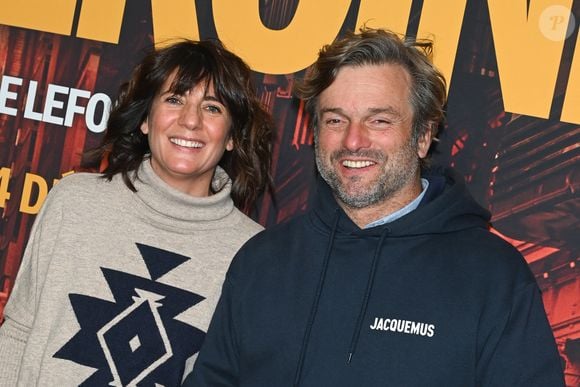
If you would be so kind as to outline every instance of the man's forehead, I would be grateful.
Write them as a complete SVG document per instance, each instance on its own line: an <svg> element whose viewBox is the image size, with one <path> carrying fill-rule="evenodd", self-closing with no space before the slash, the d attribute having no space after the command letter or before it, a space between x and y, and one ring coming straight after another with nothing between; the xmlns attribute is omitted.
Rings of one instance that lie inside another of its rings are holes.
<svg viewBox="0 0 580 387"><path fill-rule="evenodd" d="M340 69L332 83L319 94L316 103L316 109L319 115L328 112L356 111L367 114L376 114L380 113L394 115L406 115L405 111L410 108L412 111L411 100L411 77L402 65L387 63L377 65L373 64L357 66L345 66Z"/></svg>

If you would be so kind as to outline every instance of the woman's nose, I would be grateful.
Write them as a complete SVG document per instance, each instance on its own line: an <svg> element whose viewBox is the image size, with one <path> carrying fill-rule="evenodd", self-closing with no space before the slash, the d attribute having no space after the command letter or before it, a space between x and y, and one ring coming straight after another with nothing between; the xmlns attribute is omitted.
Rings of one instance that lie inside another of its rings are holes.
<svg viewBox="0 0 580 387"><path fill-rule="evenodd" d="M194 130L199 126L201 118L201 113L198 107L190 103L186 103L181 110L178 123L183 126L190 130Z"/></svg>

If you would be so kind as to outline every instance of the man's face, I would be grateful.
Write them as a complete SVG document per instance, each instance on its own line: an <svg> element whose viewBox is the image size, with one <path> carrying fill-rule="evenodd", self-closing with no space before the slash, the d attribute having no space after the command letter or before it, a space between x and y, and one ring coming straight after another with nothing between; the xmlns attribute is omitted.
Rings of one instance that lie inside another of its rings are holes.
<svg viewBox="0 0 580 387"><path fill-rule="evenodd" d="M388 201L405 205L416 197L420 191L419 168L419 158L425 157L430 143L430 133L420 137L417 142L412 139L413 112L409 97L411 80L407 71L399 65L393 64L350 66L340 69L334 82L320 94L318 101L318 138L316 144L316 161L320 174L333 190L338 200L349 208L357 209L384 204Z"/></svg>

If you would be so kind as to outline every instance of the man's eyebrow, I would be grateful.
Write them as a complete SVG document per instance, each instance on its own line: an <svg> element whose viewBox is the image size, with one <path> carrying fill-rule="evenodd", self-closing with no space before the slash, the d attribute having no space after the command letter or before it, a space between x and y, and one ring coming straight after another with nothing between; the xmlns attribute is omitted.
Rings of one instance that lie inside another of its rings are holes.
<svg viewBox="0 0 580 387"><path fill-rule="evenodd" d="M367 111L370 114L378 114L385 113L393 116L400 117L402 116L400 111L393 107L389 106L387 107L368 108ZM335 108L329 107L327 108L321 108L319 114L322 115L326 113L333 113L341 115L346 115L343 109L337 107Z"/></svg>
<svg viewBox="0 0 580 387"><path fill-rule="evenodd" d="M401 113L395 108L391 106L386 107L374 108L370 108L369 107L368 112L372 114L378 114L385 113L393 116L400 117Z"/></svg>
<svg viewBox="0 0 580 387"><path fill-rule="evenodd" d="M339 108L321 108L319 114L321 115L327 113L334 113L342 115L345 115L343 109Z"/></svg>

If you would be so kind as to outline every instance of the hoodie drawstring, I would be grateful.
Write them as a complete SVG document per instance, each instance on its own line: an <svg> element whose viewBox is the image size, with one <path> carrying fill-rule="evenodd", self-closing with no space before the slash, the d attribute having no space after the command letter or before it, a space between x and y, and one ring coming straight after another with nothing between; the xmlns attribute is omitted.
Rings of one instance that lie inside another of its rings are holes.
<svg viewBox="0 0 580 387"><path fill-rule="evenodd" d="M367 285L364 296L362 301L361 308L353 334L347 359L347 364L350 364L352 358L357 346L363 321L367 308L372 290L375 275L378 264L380 253L384 240L390 231L390 228L385 228L382 233L378 244L375 250L367 283Z"/></svg>
<svg viewBox="0 0 580 387"><path fill-rule="evenodd" d="M300 352L298 364L295 375L294 386L298 386L301 378L301 374L312 328L318 309L319 300L320 300L328 267L333 244L340 217L340 213L337 209L336 213L336 217L331 232L327 248L323 262L318 284L316 289L315 298L311 307L310 313L307 324Z"/></svg>

